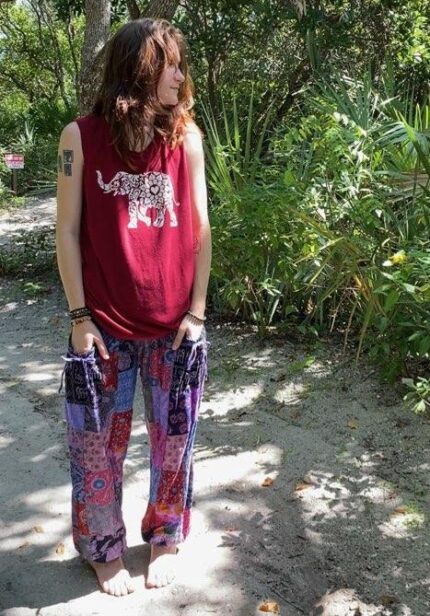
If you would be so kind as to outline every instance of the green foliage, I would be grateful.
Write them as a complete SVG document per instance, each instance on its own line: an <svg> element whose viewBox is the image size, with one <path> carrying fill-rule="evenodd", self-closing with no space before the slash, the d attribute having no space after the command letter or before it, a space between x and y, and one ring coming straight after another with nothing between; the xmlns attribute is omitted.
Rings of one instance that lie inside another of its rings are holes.
<svg viewBox="0 0 430 616"><path fill-rule="evenodd" d="M404 399L411 408L418 414L428 413L430 409L430 382L429 378L419 377L415 380L407 378L402 379L405 385L407 385L409 389L408 393L405 394Z"/></svg>
<svg viewBox="0 0 430 616"><path fill-rule="evenodd" d="M308 115L303 115L294 126L282 126L272 135L270 148L258 171L251 165L252 173L243 173L245 145L251 119L241 125L233 109L230 121L242 137L237 139L234 158L243 164L229 164L230 142L208 136L208 146L215 144L209 157L209 177L213 177L211 219L214 230L213 306L241 318L251 320L263 328L272 323L305 323L317 328L316 332L336 326L358 341L357 355L364 349L379 363L384 377L392 381L404 370L405 362L412 360L428 361L430 349L430 287L428 281L430 261L429 162L429 107L384 97L375 90L367 73L361 82L333 76L329 84L323 80L306 93ZM224 173L212 175L213 160ZM240 169L240 182L228 181Z"/></svg>
<svg viewBox="0 0 430 616"><path fill-rule="evenodd" d="M2 148L0 146L0 211L7 202L10 196L10 190L8 184L8 180L9 172L4 162L4 154L7 152Z"/></svg>
<svg viewBox="0 0 430 616"><path fill-rule="evenodd" d="M234 98L231 113L226 110L223 101L223 121L219 130L210 109L205 108L206 145L208 182L211 188L214 199L211 219L215 241L214 263L212 284L216 287L216 295L218 306L224 305L244 318L249 319L259 325L269 325L277 311L287 315L292 307L283 305L285 281L292 273L294 251L290 241L292 230L284 214L284 196L275 185L268 187L262 178L262 146L270 113L269 108L260 134L256 137L252 135L253 121L253 94L251 93L246 121L240 123Z"/></svg>
<svg viewBox="0 0 430 616"><path fill-rule="evenodd" d="M253 89L251 92L247 113L246 120L242 122L239 118L236 95L232 97L232 109L230 115L227 111L223 100L221 100L222 113L221 121L217 122L212 109L206 105L202 104L207 138L206 154L209 185L215 190L229 196L237 190L254 182L261 167L262 162L262 148L271 114L270 107L266 112L258 138L255 138L254 97Z"/></svg>
<svg viewBox="0 0 430 616"><path fill-rule="evenodd" d="M49 2L43 1L38 3L0 6L0 113L2 120L0 127L0 142L2 151L25 154L25 169L18 172L18 190L20 194L46 187L52 187L55 180L55 162L58 139L63 126L77 115L76 87L78 70L79 48L82 42L83 18L76 18L66 24L58 19ZM0 199L6 200L10 192L1 187L10 186L10 172L0 168Z"/></svg>
<svg viewBox="0 0 430 616"><path fill-rule="evenodd" d="M401 7L406 9L404 3L397 0L395 8L391 10L393 25L393 35L390 47L390 51L394 56L397 67L397 79L399 83L405 83L411 85L422 100L429 92L430 68L430 2L426 0L413 0L409 2L407 10L397 10Z"/></svg>
<svg viewBox="0 0 430 616"><path fill-rule="evenodd" d="M36 231L35 230L17 234L13 239L14 242L0 248L0 275L21 278L31 278L35 284L34 277L49 274L56 270L55 242L53 228L46 228ZM32 289L31 284L27 289Z"/></svg>

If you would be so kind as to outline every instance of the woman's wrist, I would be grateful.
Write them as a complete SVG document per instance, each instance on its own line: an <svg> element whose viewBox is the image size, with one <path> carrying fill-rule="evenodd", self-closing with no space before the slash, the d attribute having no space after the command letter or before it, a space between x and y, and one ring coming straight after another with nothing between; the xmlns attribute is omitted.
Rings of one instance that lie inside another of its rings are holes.
<svg viewBox="0 0 430 616"><path fill-rule="evenodd" d="M185 315L190 322L196 325L204 325L206 318L203 314L203 316L199 316L195 314L190 310L188 310Z"/></svg>
<svg viewBox="0 0 430 616"><path fill-rule="evenodd" d="M71 324L72 328L74 328L84 323L88 322L92 322L92 317L90 316L85 316L71 320Z"/></svg>
<svg viewBox="0 0 430 616"><path fill-rule="evenodd" d="M92 315L91 311L87 306L83 305L83 306L73 309L69 311L69 315L71 322L72 327L75 327L80 324L92 320Z"/></svg>
<svg viewBox="0 0 430 616"><path fill-rule="evenodd" d="M81 316L91 316L91 312L89 308L87 306L83 305L80 307L76 308L69 311L69 315L71 319L83 317Z"/></svg>
<svg viewBox="0 0 430 616"><path fill-rule="evenodd" d="M198 318L204 319L205 317L206 304L201 304L195 303L197 304L191 304L191 305L188 311L189 312L194 315Z"/></svg>

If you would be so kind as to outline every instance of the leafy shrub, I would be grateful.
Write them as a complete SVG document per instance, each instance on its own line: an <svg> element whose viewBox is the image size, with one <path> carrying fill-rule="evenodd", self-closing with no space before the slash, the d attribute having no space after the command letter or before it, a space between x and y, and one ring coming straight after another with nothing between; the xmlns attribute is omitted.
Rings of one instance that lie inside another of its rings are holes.
<svg viewBox="0 0 430 616"><path fill-rule="evenodd" d="M430 347L430 292L427 280L430 262L429 153L430 108L381 97L366 76L362 82L331 81L330 85L321 83L308 94L307 111L292 127L282 126L271 138L270 147L257 172L247 173L244 143L252 142L248 121L241 124L234 114L225 116L224 124L233 123L234 142L219 134L216 139L209 139L209 178L213 168L223 170L211 184L211 220L214 231L214 263L211 295L214 307L263 326L273 323L282 323L298 316L318 330L338 328L358 341L357 356L364 349L380 362L383 375L391 380L404 371L406 362L417 359L428 362ZM232 182L231 173L239 175L241 182Z"/></svg>

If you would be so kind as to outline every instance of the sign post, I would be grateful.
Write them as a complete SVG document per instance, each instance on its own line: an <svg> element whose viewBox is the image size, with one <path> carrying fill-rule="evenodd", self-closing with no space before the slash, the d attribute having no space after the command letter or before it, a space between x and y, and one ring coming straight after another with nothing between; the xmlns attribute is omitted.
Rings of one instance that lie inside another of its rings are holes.
<svg viewBox="0 0 430 616"><path fill-rule="evenodd" d="M11 185L13 193L16 195L17 191L17 175L16 170L24 168L24 155L20 154L8 153L4 155L4 161L6 165L12 172Z"/></svg>

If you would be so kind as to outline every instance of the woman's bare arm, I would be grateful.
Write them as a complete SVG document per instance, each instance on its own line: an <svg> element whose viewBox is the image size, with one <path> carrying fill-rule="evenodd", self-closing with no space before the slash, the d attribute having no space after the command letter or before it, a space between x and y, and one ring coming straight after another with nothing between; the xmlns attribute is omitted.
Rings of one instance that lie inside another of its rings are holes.
<svg viewBox="0 0 430 616"><path fill-rule="evenodd" d="M57 224L56 229L57 259L60 273L70 310L84 306L85 302L82 279L81 258L79 243L80 226L82 206L82 189L83 159L79 127L74 121L64 128L60 138L58 157L57 204Z"/></svg>
<svg viewBox="0 0 430 616"><path fill-rule="evenodd" d="M207 290L210 272L212 248L211 239L211 232L209 222L207 204L207 192L205 174L205 165L202 139L200 131L194 124L190 124L184 138L184 147L187 157L190 185L192 209L193 229L195 241L195 272L190 311L198 317L202 318L205 314ZM197 338L203 326L193 324L185 317L182 321L172 347L176 350L179 346L186 332L193 339Z"/></svg>
<svg viewBox="0 0 430 616"><path fill-rule="evenodd" d="M211 237L211 232L208 215L204 154L201 133L195 125L191 124L184 138L184 145L187 156L190 180L190 184L193 219L193 229L195 237L195 276L190 310L197 316L202 317L205 311L208 282L210 274L212 250Z"/></svg>
<svg viewBox="0 0 430 616"><path fill-rule="evenodd" d="M81 255L79 242L82 204L83 155L79 127L75 121L63 129L60 139L58 153L57 208L56 245L58 266L70 310L84 306L85 300L82 277ZM108 357L107 351L97 327L89 320L73 327L72 334L72 344L77 353L87 353L95 343L102 357Z"/></svg>

